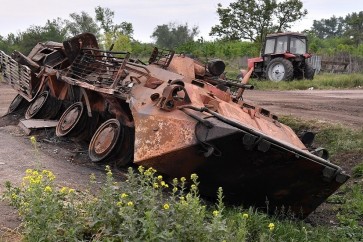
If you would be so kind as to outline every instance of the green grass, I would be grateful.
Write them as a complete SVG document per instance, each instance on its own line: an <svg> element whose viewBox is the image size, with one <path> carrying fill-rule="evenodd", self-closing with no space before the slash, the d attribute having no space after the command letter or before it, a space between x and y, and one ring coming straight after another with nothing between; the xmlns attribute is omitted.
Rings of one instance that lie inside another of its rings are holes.
<svg viewBox="0 0 363 242"><path fill-rule="evenodd" d="M305 90L309 88L320 89L343 89L356 88L363 87L363 74L358 73L350 74L334 74L327 73L321 74L315 76L314 80L299 80L287 81L275 82L264 80L251 79L250 83L254 85L256 90Z"/></svg>
<svg viewBox="0 0 363 242"><path fill-rule="evenodd" d="M281 122L291 127L297 133L304 130L308 130L316 133L315 142L314 140L316 146L322 146L326 148L332 156L338 156L342 153L348 153L353 152L358 153L363 152L363 128L357 130L353 130L339 125L335 125L323 123L319 123L318 121L305 121L297 119L291 116L285 116L279 118Z"/></svg>

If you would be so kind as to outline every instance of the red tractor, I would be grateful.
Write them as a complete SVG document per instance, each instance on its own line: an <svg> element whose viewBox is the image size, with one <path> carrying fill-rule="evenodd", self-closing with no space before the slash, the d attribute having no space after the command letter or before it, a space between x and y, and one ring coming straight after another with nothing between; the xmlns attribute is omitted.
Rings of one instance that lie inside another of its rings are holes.
<svg viewBox="0 0 363 242"><path fill-rule="evenodd" d="M248 65L249 69L254 68L252 76L261 79L268 79L276 82L285 80L288 81L294 79L313 79L315 71L311 65L306 60L311 57L311 54L307 53L307 39L306 35L298 33L288 32L287 33L267 34L261 53L261 57L259 57L248 59Z"/></svg>

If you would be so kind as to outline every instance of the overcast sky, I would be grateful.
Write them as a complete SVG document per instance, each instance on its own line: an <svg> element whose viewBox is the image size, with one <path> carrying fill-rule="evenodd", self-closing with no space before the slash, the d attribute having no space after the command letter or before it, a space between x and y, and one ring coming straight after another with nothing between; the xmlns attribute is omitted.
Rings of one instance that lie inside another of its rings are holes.
<svg viewBox="0 0 363 242"><path fill-rule="evenodd" d="M0 0L0 35L5 36L10 33L15 33L25 30L32 25L37 25L44 26L47 20L51 20L59 17L63 19L69 19L69 14L74 12L79 13L84 10L94 18L94 10L96 6L107 7L115 12L114 22L119 23L123 21L132 22L134 30L134 38L143 42L152 42L150 36L157 25L166 24L170 22L175 22L179 24L183 24L188 23L190 27L195 25L199 27L200 32L199 37L202 36L206 39L211 39L208 35L212 26L218 24L218 16L216 12L217 4L220 3L225 7L236 0L105 0L101 1L91 0L61 0L57 1L51 0ZM363 0L303 0L304 8L308 9L308 15L302 20L296 23L292 31L300 31L308 29L312 26L313 20L319 20L323 18L329 18L334 15L337 16L345 16L349 13L363 11Z"/></svg>

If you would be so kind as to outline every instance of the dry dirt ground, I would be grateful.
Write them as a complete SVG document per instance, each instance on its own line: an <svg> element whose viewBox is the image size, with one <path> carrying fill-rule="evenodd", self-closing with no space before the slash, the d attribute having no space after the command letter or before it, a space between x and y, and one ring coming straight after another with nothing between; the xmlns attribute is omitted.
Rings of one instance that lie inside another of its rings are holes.
<svg viewBox="0 0 363 242"><path fill-rule="evenodd" d="M17 116L11 115L6 115L9 105L16 94L10 86L0 82L0 194L4 192L4 185L7 180L19 185L27 168L35 168L48 169L54 172L56 176L56 183L60 186L66 186L78 189L83 189L88 186L89 177L91 173L95 173L98 178L102 179L104 173L102 167L88 163L87 156L84 147L78 146L70 141L55 138L53 129L35 133L38 142L40 152L36 152L32 146L28 136L17 126ZM316 119L330 123L340 123L355 128L360 128L363 122L363 90L313 91L246 91L244 96L245 100L250 100L279 115L291 115L308 120ZM20 221L16 210L7 205L5 201L0 201L0 241L17 241L19 237L16 232L20 225ZM324 212L324 203L316 214L311 216L316 223L328 221L330 211Z"/></svg>

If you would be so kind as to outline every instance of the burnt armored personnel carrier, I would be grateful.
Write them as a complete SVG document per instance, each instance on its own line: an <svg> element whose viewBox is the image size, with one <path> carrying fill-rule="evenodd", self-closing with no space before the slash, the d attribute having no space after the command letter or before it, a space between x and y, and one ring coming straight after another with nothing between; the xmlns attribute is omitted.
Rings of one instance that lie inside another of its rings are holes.
<svg viewBox="0 0 363 242"><path fill-rule="evenodd" d="M128 52L114 52L101 50L94 35L85 33L61 43L50 42L40 43L26 56L18 52L14 52L11 57L0 51L1 71L4 79L17 90L19 94L10 106L9 111L13 111L25 103L29 105L25 113L25 119L57 119L56 135L72 137L89 142L89 159L94 162L104 161L114 162L119 166L126 166L132 163L154 168L171 178L176 177L188 177L193 173L198 173L200 181L200 191L202 195L214 197L219 186L223 187L226 200L264 208L267 200L271 211L283 206L303 218L308 215L347 180L348 176L338 167L306 146L289 127L279 122L278 118L267 110L245 101L241 98L244 90L252 87L247 84L252 68L240 83L221 78L225 67L223 61L215 60L205 64L184 55L155 48L147 64L131 58Z"/></svg>

